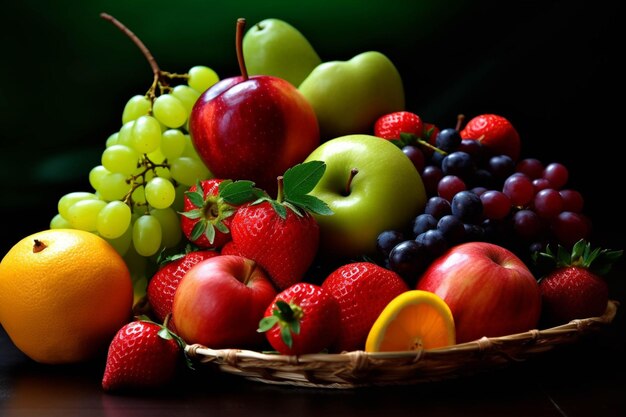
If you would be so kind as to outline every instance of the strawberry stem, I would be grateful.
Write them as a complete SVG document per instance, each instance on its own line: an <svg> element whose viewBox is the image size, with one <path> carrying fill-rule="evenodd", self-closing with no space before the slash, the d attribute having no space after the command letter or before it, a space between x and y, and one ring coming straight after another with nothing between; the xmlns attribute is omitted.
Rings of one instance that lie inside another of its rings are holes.
<svg viewBox="0 0 626 417"><path fill-rule="evenodd" d="M278 176L277 179L277 196L276 201L280 203L284 202L284 177L282 176Z"/></svg>

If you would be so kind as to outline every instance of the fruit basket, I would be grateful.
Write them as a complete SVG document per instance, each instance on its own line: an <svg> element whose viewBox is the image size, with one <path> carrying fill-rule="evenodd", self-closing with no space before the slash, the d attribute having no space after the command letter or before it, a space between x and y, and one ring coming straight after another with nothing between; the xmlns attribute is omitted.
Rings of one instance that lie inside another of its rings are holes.
<svg viewBox="0 0 626 417"><path fill-rule="evenodd" d="M186 346L186 353L194 362L218 367L220 371L263 383L309 387L336 388L352 388L370 386L404 385L435 381L465 376L523 361L563 345L574 343L582 337L601 330L612 322L620 303L611 299L603 316L575 320L559 326L498 337L484 337L478 340L436 349L401 352L382 352L370 353L362 351L355 351L333 354L309 354L297 356L281 355L248 350L232 349L215 350L196 344Z"/></svg>

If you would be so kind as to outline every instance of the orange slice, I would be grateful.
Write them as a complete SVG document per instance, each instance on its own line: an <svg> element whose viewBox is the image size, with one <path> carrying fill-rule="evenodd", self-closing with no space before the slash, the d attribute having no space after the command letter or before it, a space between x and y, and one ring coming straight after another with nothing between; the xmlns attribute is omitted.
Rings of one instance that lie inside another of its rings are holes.
<svg viewBox="0 0 626 417"><path fill-rule="evenodd" d="M365 350L369 352L381 352L404 351L438 348L455 344L455 326L451 311L443 299L431 292L420 290L410 290L399 295L390 302L383 310L371 328L366 341Z"/></svg>

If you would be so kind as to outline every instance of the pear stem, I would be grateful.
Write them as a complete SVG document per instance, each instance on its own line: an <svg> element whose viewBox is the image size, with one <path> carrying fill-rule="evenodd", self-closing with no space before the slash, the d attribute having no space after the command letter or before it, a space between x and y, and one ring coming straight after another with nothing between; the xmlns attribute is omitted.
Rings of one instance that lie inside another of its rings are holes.
<svg viewBox="0 0 626 417"><path fill-rule="evenodd" d="M236 35L236 49L237 57L242 77L244 81L249 78L245 64L245 61L243 53L243 45L242 47L245 26L246 22L245 18L237 18Z"/></svg>
<svg viewBox="0 0 626 417"><path fill-rule="evenodd" d="M350 172L350 174L344 190L344 195L347 196L350 194L351 188L351 184L355 176L358 174L359 170L356 168L352 168Z"/></svg>

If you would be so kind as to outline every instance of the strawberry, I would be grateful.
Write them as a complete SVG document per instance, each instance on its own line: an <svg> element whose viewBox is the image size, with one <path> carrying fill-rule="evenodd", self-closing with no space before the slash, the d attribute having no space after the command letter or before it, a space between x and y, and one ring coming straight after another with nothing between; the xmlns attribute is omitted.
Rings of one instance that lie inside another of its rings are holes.
<svg viewBox="0 0 626 417"><path fill-rule="evenodd" d="M263 318L259 324L258 332L265 332L267 340L273 348L281 354L296 355L311 353L317 353L327 348L334 342L339 330L339 305L336 299L319 286L311 283L299 282L280 292L268 307Z"/></svg>
<svg viewBox="0 0 626 417"><path fill-rule="evenodd" d="M283 177L279 177L278 186L278 196L276 200L271 199L265 194L252 203L239 207L231 222L232 245L229 245L229 253L241 255L255 261L264 268L278 289L284 289L302 280L304 275L316 256L319 244L319 226L312 213L323 215L332 213L328 206L322 201L308 194L318 182L325 170L326 164L321 161L311 161L293 167L286 171Z"/></svg>
<svg viewBox="0 0 626 417"><path fill-rule="evenodd" d="M440 130L436 125L429 123L424 123L423 134L425 142L426 141L430 144L434 146L435 146L436 142L436 137Z"/></svg>
<svg viewBox="0 0 626 417"><path fill-rule="evenodd" d="M373 324L388 303L401 293L409 289L407 284L397 273L370 262L357 262L341 266L329 274L323 282L322 287L338 300L340 309L339 327L340 329L338 339L332 348L336 351L348 351L364 349L367 336Z"/></svg>
<svg viewBox="0 0 626 417"><path fill-rule="evenodd" d="M113 338L109 346L102 383L102 388L106 391L117 391L137 389L159 388L173 380L178 368L178 360L183 348L183 342L163 325L142 319L138 319L124 325Z"/></svg>
<svg viewBox="0 0 626 417"><path fill-rule="evenodd" d="M160 262L160 267L150 280L146 292L146 296L154 316L159 322L163 322L168 314L171 313L175 293L180 281L188 270L193 266L203 260L219 255L218 251L210 250L192 250L189 245L184 253L171 256Z"/></svg>
<svg viewBox="0 0 626 417"><path fill-rule="evenodd" d="M471 119L460 132L462 139L472 139L480 141L491 155L507 155L515 161L520 157L521 145L519 134L513 126L505 117L494 114L482 114Z"/></svg>
<svg viewBox="0 0 626 417"><path fill-rule="evenodd" d="M377 119L374 126L374 135L386 139L400 139L400 133L406 133L412 134L418 137L422 137L424 126L420 117L414 113L406 111L399 111L397 112L389 113L382 116Z"/></svg>
<svg viewBox="0 0 626 417"><path fill-rule="evenodd" d="M591 244L581 239L573 247L570 254L563 246L558 245L556 254L547 246L546 252L533 254L533 258L537 263L540 257L556 264L556 268L540 279L539 285L542 295L542 320L547 326L563 324L575 319L599 316L605 312L609 297L608 285L602 276L610 270L612 263L622 255L623 251L613 251L597 248L591 251Z"/></svg>
<svg viewBox="0 0 626 417"><path fill-rule="evenodd" d="M189 241L201 248L220 248L231 239L228 227L236 208L226 203L219 193L220 185L224 180L218 179L201 180L195 185L191 186L185 193L184 202L184 210L181 217L181 229Z"/></svg>

